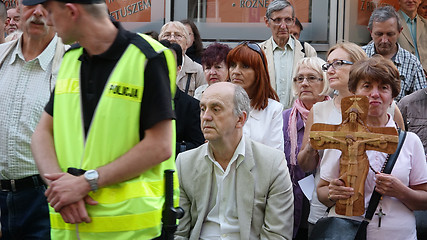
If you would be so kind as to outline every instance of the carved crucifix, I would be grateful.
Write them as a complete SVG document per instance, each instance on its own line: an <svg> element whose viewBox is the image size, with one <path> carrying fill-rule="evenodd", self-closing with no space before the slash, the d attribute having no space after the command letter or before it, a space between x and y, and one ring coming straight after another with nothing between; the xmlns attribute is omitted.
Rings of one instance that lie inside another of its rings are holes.
<svg viewBox="0 0 427 240"><path fill-rule="evenodd" d="M337 201L335 211L339 214L349 216L359 216L365 213L364 192L364 186L369 168L369 161L365 152L367 150L374 150L391 154L396 150L398 141L397 130L393 127L370 127L366 125L366 121L368 113L369 101L366 96L353 95L349 97L343 98L341 103L342 121L341 125L333 125L317 123L313 125L310 131L310 142L313 148L318 149L336 149L341 150L339 179L343 181L345 186L354 188L354 195L348 199Z"/></svg>

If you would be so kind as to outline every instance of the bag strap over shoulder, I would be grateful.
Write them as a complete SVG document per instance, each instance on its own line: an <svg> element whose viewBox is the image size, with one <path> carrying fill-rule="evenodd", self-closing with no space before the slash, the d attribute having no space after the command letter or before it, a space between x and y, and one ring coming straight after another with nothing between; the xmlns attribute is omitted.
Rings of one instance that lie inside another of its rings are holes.
<svg viewBox="0 0 427 240"><path fill-rule="evenodd" d="M397 148L395 152L391 155L390 156L388 161L383 171L383 173L390 174L395 164L403 144L406 137L406 131L399 129L399 140ZM379 203L380 199L382 195L376 191L375 192L375 188L374 191L371 197L366 214L365 215L365 219L367 219L371 220Z"/></svg>
<svg viewBox="0 0 427 240"><path fill-rule="evenodd" d="M366 232L367 226L372 218L378 205L382 195L375 190L375 188L374 187L374 191L371 197L366 214L365 213L365 218L360 225L357 233L355 239L360 240L365 240L366 238ZM391 155L390 156L385 167L383 171L383 173L390 174L395 164L403 144L406 137L406 131L399 129L399 139L397 148L395 152Z"/></svg>
<svg viewBox="0 0 427 240"><path fill-rule="evenodd" d="M188 93L190 84L192 73L188 73L188 76L186 84L185 91L184 91L187 95Z"/></svg>

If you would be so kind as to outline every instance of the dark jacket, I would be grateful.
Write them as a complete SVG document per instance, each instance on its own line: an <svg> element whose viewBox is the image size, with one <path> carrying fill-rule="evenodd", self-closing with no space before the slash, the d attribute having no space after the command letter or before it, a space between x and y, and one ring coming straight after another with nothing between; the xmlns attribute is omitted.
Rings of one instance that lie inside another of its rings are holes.
<svg viewBox="0 0 427 240"><path fill-rule="evenodd" d="M177 87L176 93L174 99L175 110L176 118L176 154L177 154L183 151L195 148L203 144L205 140L200 126L200 108L198 100L186 94Z"/></svg>

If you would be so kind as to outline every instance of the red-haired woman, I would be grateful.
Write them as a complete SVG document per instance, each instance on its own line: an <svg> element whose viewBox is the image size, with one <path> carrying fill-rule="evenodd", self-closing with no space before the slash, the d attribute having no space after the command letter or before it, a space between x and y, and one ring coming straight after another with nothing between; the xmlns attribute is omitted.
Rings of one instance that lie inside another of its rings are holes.
<svg viewBox="0 0 427 240"><path fill-rule="evenodd" d="M235 84L242 86L246 91L251 101L251 111L245 124L243 130L244 134L254 140L277 149L283 151L284 147L284 140L282 132L283 122L282 114L283 106L279 101L278 95L271 86L268 71L266 58L264 53L261 49L258 44L251 42L245 42L240 44L228 53L227 58L227 64L231 81Z"/></svg>

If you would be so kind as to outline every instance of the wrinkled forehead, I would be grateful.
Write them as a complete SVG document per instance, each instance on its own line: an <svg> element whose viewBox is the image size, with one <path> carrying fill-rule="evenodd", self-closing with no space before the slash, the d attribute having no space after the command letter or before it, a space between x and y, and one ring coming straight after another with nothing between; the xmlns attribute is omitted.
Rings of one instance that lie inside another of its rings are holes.
<svg viewBox="0 0 427 240"><path fill-rule="evenodd" d="M232 84L230 83L226 84L220 83L215 83L210 86L203 92L202 97L200 101L200 104L209 105L207 104L224 105L224 106L231 105L232 107L234 96L234 88L228 84Z"/></svg>
<svg viewBox="0 0 427 240"><path fill-rule="evenodd" d="M184 35L184 30L174 24L172 24L168 25L164 30L164 33L180 33L178 34Z"/></svg>

